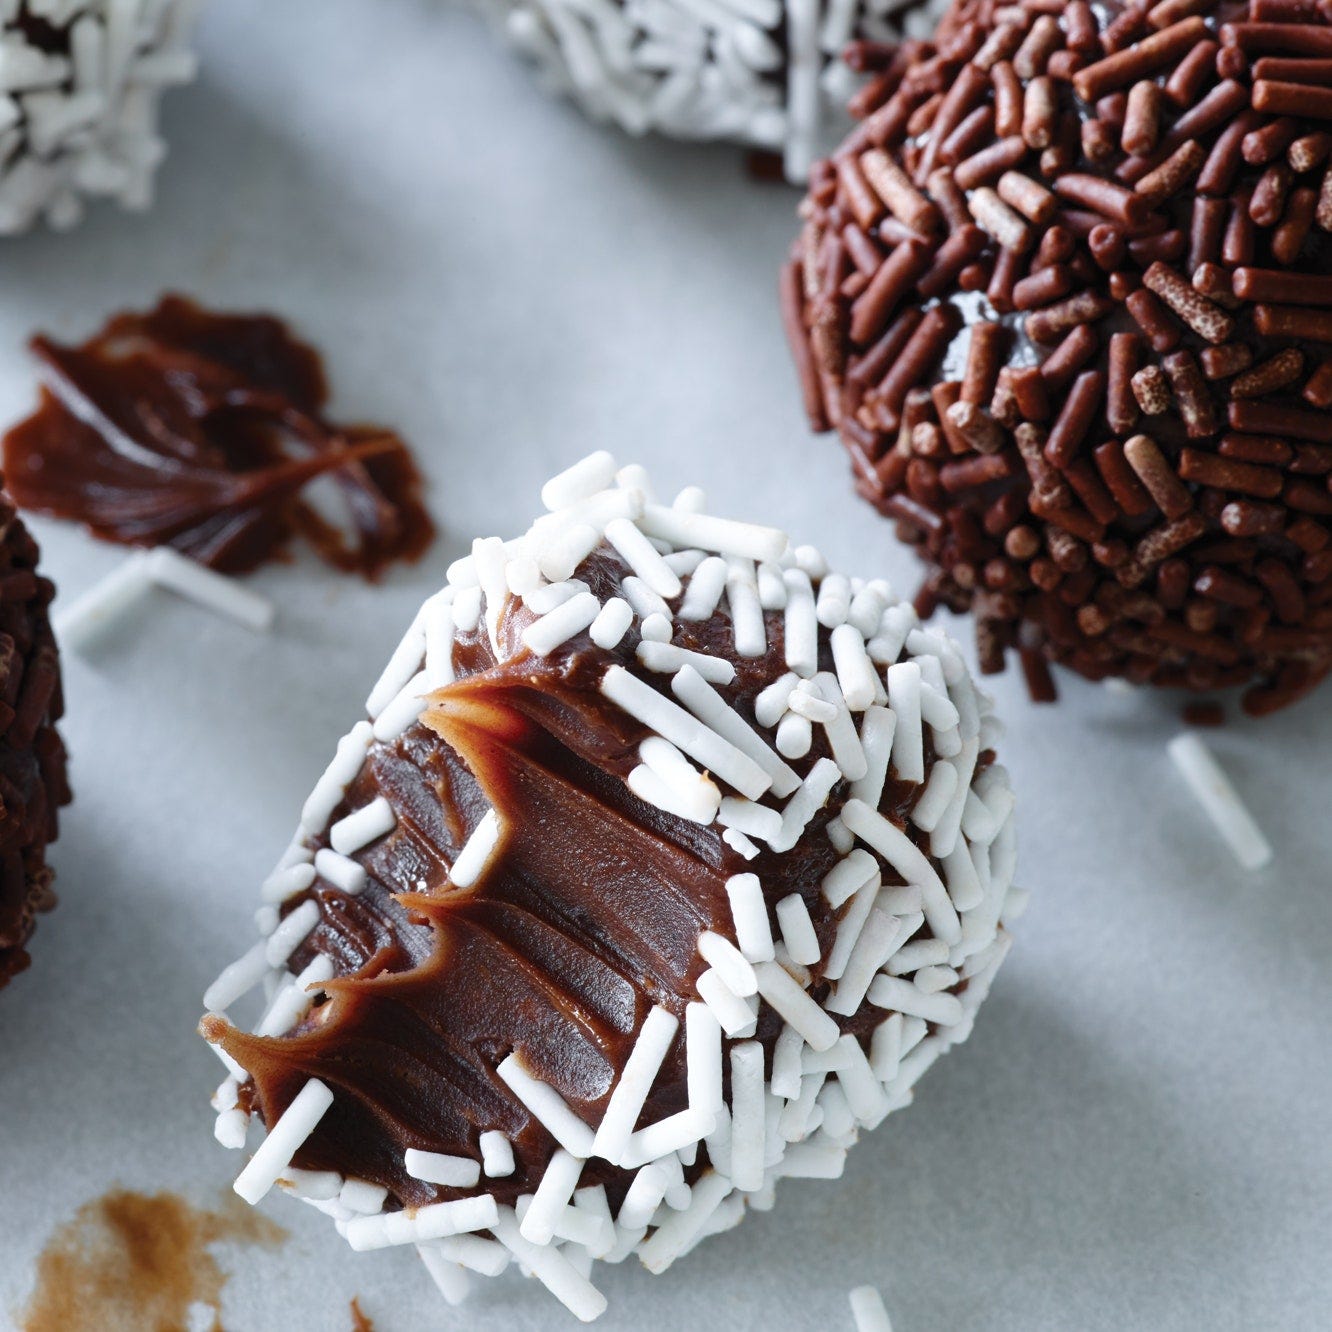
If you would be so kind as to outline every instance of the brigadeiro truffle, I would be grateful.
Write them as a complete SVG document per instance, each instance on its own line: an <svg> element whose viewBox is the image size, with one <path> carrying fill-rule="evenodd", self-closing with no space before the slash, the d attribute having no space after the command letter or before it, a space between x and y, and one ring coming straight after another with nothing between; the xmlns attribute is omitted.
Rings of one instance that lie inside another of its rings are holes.
<svg viewBox="0 0 1332 1332"><path fill-rule="evenodd" d="M589 1277L592 1261L636 1256L658 1273L702 1239L771 1204L779 1177L837 1177L858 1134L908 1102L924 1069L965 1036L1010 943L1004 924L1016 911L1011 789L991 747L999 728L954 647L876 580L846 579L775 529L709 516L696 489L657 503L645 475L601 453L579 462L542 489L547 512L518 540L480 539L423 606L306 805L295 841L263 888L262 939L208 990L203 1028L232 1073L216 1094L219 1140L242 1149L252 1119L269 1128L235 1187L255 1202L277 1182L329 1214L355 1250L415 1243L447 1299L465 1291L464 1269L495 1275L514 1259L585 1320L606 1306ZM271 1002L252 1033L231 1022L226 1011L262 983Z"/></svg>
<svg viewBox="0 0 1332 1332"><path fill-rule="evenodd" d="M984 1L951 10L933 56L887 59L860 102L865 119L812 178L801 238L781 281L785 315L813 424L841 432L862 494L893 519L930 565L924 598L975 611L982 669L1000 670L1006 649L1018 648L1036 696L1053 697L1048 659L1092 677L1201 688L1247 684L1246 709L1264 714L1310 690L1332 667L1332 169L1332 9L1313 0L1261 0L1221 8L1204 0L1144 4L1030 3L1001 6Z"/></svg>
<svg viewBox="0 0 1332 1332"><path fill-rule="evenodd" d="M30 963L25 946L32 933L35 914L54 905L51 871L45 860L46 848L57 836L57 809L69 800L64 748L54 726L63 712L59 660L47 613L55 590L51 582L37 573L38 548L16 513L10 497L0 490L0 990Z"/></svg>
<svg viewBox="0 0 1332 1332"><path fill-rule="evenodd" d="M945 8L945 0L748 0L737 3L692 3L688 0L613 0L592 6L575 0L485 0L502 15L511 41L534 63L551 89L572 95L593 119L613 121L634 135L652 130L687 139L729 140L782 154L786 176L802 183L816 154L826 151L845 124L843 105L854 90L862 43L928 37Z"/></svg>
<svg viewBox="0 0 1332 1332"><path fill-rule="evenodd" d="M0 9L0 236L24 231L41 219L62 231L80 221L87 197L111 197L128 209L145 209L151 201L153 176L166 151L157 128L157 106L163 87L191 80L197 63L188 45L199 0L151 0L129 4L108 0L12 0Z"/></svg>

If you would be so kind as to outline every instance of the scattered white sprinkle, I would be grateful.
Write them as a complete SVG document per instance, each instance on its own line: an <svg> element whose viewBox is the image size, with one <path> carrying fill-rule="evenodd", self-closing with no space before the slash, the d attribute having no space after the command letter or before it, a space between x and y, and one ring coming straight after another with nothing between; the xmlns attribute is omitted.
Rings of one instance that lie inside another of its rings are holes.
<svg viewBox="0 0 1332 1332"><path fill-rule="evenodd" d="M595 645L605 650L610 650L617 646L633 623L633 609L623 598L613 597L603 604L589 630L589 634Z"/></svg>
<svg viewBox="0 0 1332 1332"><path fill-rule="evenodd" d="M53 617L55 633L64 647L79 651L97 634L122 617L126 612L151 586L146 552L133 552L71 604L57 609Z"/></svg>
<svg viewBox="0 0 1332 1332"><path fill-rule="evenodd" d="M770 961L774 955L773 941L762 887L757 875L748 873L730 877L725 884L739 947L743 956L752 963Z"/></svg>
<svg viewBox="0 0 1332 1332"><path fill-rule="evenodd" d="M741 999L756 994L758 988L754 968L734 944L713 931L703 931L698 940L698 952L732 992Z"/></svg>
<svg viewBox="0 0 1332 1332"><path fill-rule="evenodd" d="M497 1240L512 1252L552 1294L581 1321L592 1322L605 1311L607 1304L605 1297L581 1275L564 1254L551 1246L533 1245L521 1235L516 1217L511 1209L503 1207L491 1228Z"/></svg>
<svg viewBox="0 0 1332 1332"><path fill-rule="evenodd" d="M636 655L639 661L649 670L662 673L674 673L687 665L693 668L703 679L716 684L727 685L735 679L735 669L732 663L723 658L687 649L665 642L655 642L646 639L639 644Z"/></svg>
<svg viewBox="0 0 1332 1332"><path fill-rule="evenodd" d="M727 555L734 555L758 561L778 559L788 544L786 534L777 529L654 504L646 504L640 524L646 535L662 538L677 547L694 547Z"/></svg>
<svg viewBox="0 0 1332 1332"><path fill-rule="evenodd" d="M548 480L541 489L541 502L548 511L557 511L600 492L616 480L617 463L609 452L598 451L588 455Z"/></svg>
<svg viewBox="0 0 1332 1332"><path fill-rule="evenodd" d="M355 896L363 890L368 880L368 874L364 867L355 861L328 848L321 848L315 855L314 868L319 876L349 896Z"/></svg>
<svg viewBox="0 0 1332 1332"><path fill-rule="evenodd" d="M204 1008L210 1013L220 1014L225 1012L231 1005L248 993L268 974L271 968L267 960L267 942L261 939L240 958L227 966L206 990L203 997Z"/></svg>
<svg viewBox="0 0 1332 1332"><path fill-rule="evenodd" d="M154 583L256 632L264 632L271 628L276 609L268 599L241 586L232 578L217 572L167 546L159 546L148 553L147 574Z"/></svg>
<svg viewBox="0 0 1332 1332"><path fill-rule="evenodd" d="M849 1293L850 1306L857 1332L892 1332L891 1322L879 1291L871 1285L864 1285L852 1289Z"/></svg>
<svg viewBox="0 0 1332 1332"><path fill-rule="evenodd" d="M437 1290L448 1304L456 1307L465 1301L470 1289L470 1280L459 1264L452 1260L438 1247L440 1242L417 1244L416 1249Z"/></svg>
<svg viewBox="0 0 1332 1332"><path fill-rule="evenodd" d="M554 1238L556 1224L565 1207L569 1204L585 1163L562 1148L555 1152L546 1167L520 1226L520 1232L524 1238L535 1244L546 1245Z"/></svg>
<svg viewBox="0 0 1332 1332"><path fill-rule="evenodd" d="M274 931L267 937L265 954L268 965L275 970L284 967L291 956L319 923L320 911L317 902L311 899L302 903L282 919Z"/></svg>
<svg viewBox="0 0 1332 1332"><path fill-rule="evenodd" d="M699 976L696 985L699 995L718 1020L727 1037L735 1038L752 1033L756 1022L754 1014L742 997L736 996L716 971L710 968Z"/></svg>
<svg viewBox="0 0 1332 1332"><path fill-rule="evenodd" d="M1168 742L1168 751L1177 768L1243 868L1252 871L1266 866L1273 858L1272 847L1247 808L1207 744L1196 733L1184 732Z"/></svg>
<svg viewBox="0 0 1332 1332"><path fill-rule="evenodd" d="M480 1135L480 1147L484 1172L487 1177L498 1178L513 1175L515 1168L515 1162L512 1146L507 1137L497 1130L487 1130Z"/></svg>
<svg viewBox="0 0 1332 1332"><path fill-rule="evenodd" d="M776 904L775 911L783 942L792 959L801 965L812 966L819 962L821 955L816 933L807 907L801 895L797 891L782 899Z"/></svg>
<svg viewBox="0 0 1332 1332"><path fill-rule="evenodd" d="M349 856L392 831L396 825L396 816L391 805L385 797L380 796L336 822L329 831L329 840L334 851L345 856Z"/></svg>
<svg viewBox="0 0 1332 1332"><path fill-rule="evenodd" d="M388 1212L354 1218L346 1223L345 1236L351 1248L359 1252L410 1244L416 1244L493 1227L497 1217L497 1206L493 1195L482 1194L450 1201L431 1204L410 1211Z"/></svg>
<svg viewBox="0 0 1332 1332"><path fill-rule="evenodd" d="M787 972L775 962L761 962L755 968L759 993L791 1027L800 1032L805 1041L815 1050L826 1050L837 1040L839 1032L837 1025Z"/></svg>
<svg viewBox="0 0 1332 1332"><path fill-rule="evenodd" d="M522 632L522 643L537 656L545 656L592 625L601 611L601 605L591 593L580 593L531 623Z"/></svg>
<svg viewBox="0 0 1332 1332"><path fill-rule="evenodd" d="M746 1041L735 1044L730 1050L731 1094L731 1184L742 1192L762 1187L764 1175L765 1090L764 1085L764 1051L758 1041Z"/></svg>
<svg viewBox="0 0 1332 1332"><path fill-rule="evenodd" d="M652 591L668 601L680 596L682 587L680 579L637 526L627 519L615 519L605 527L605 539L620 554L634 575L642 579Z"/></svg>
<svg viewBox="0 0 1332 1332"><path fill-rule="evenodd" d="M647 1015L637 1035L634 1046L615 1085L593 1143L593 1154L614 1162L620 1161L661 1066L673 1042L679 1025L678 1019L666 1009L655 1005Z"/></svg>
<svg viewBox="0 0 1332 1332"><path fill-rule="evenodd" d="M691 1109L701 1114L715 1114L723 1104L721 1065L721 1027L714 1012L705 1004L691 1002L686 1007L686 1049L688 1102Z"/></svg>

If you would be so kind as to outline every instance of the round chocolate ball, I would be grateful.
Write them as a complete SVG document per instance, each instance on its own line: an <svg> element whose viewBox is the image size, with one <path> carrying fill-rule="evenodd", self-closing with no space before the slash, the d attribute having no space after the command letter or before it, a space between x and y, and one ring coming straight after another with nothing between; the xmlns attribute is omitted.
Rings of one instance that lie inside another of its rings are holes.
<svg viewBox="0 0 1332 1332"><path fill-rule="evenodd" d="M685 139L726 140L781 154L786 177L802 183L815 156L827 150L845 123L842 106L855 89L855 69L872 56L873 44L928 37L945 7L945 0L855 0L821 7L817 0L747 0L733 5L688 3L684 0L612 0L595 6L564 0L486 0L502 19L508 39L533 63L550 89L572 96L592 119L612 121L633 135L650 130Z"/></svg>
<svg viewBox="0 0 1332 1332"><path fill-rule="evenodd" d="M518 540L480 539L424 604L304 808L296 839L264 887L263 940L208 988L203 1033L220 1048L230 1074L217 1093L219 1140L241 1149L255 1117L270 1133L235 1184L253 1202L278 1182L332 1216L353 1249L467 1236L421 1252L448 1299L466 1286L459 1263L493 1275L514 1258L582 1318L596 1317L606 1303L587 1276L593 1262L630 1256L659 1273L702 1239L769 1205L781 1177L836 1177L858 1136L910 1101L921 1074L966 1034L1010 943L1006 922L1015 914L1013 796L993 748L1000 728L955 648L877 580L847 579L775 529L708 516L692 488L671 504L653 501L646 475L598 453L544 487L545 513ZM250 1031L234 1018L246 992L266 982L270 1005Z"/></svg>
<svg viewBox="0 0 1332 1332"><path fill-rule="evenodd" d="M71 798L66 776L65 750L54 726L63 711L59 659L47 614L55 587L37 572L38 547L15 512L8 495L0 491L0 988L30 964L25 946L33 930L35 914L55 904L45 849L57 836L57 810Z"/></svg>
<svg viewBox="0 0 1332 1332"><path fill-rule="evenodd" d="M932 51L916 59L887 58L861 98L862 123L812 174L802 233L781 279L784 314L814 427L837 429L852 458L857 488L917 546L929 568L922 600L974 611L982 669L1001 670L1006 650L1018 650L1036 697L1053 697L1048 660L1090 676L1202 689L1245 685L1244 708L1259 715L1298 699L1332 669L1332 92L1332 26L1316 0L1260 0L1225 7L1172 0L1134 6L981 2L953 8Z"/></svg>

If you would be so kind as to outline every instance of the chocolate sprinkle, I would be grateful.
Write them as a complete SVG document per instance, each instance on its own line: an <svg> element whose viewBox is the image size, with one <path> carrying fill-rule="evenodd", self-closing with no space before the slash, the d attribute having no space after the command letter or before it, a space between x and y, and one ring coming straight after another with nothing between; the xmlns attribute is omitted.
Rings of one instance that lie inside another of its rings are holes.
<svg viewBox="0 0 1332 1332"><path fill-rule="evenodd" d="M892 519L930 566L921 602L974 610L982 669L995 672L1016 649L1035 698L1054 697L1046 660L1089 676L1208 690L1243 684L1245 710L1260 716L1299 699L1332 670L1332 214L1331 4L1292 0L1079 4L959 0L921 56L856 105L861 123L831 158L813 169L801 232L780 288L811 424L838 430L851 456L858 491Z"/></svg>

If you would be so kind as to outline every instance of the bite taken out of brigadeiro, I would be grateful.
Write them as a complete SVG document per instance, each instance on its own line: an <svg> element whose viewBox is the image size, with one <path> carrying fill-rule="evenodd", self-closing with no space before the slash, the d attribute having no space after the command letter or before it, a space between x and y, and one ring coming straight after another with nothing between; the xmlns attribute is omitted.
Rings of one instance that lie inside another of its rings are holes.
<svg viewBox="0 0 1332 1332"><path fill-rule="evenodd" d="M46 848L57 836L57 810L70 800L64 747L54 725L63 713L59 657L47 614L55 591L53 584L37 572L39 549L17 514L8 494L0 490L0 990L31 962L26 945L33 931L35 915L55 905L51 870L46 861Z"/></svg>
<svg viewBox="0 0 1332 1332"><path fill-rule="evenodd" d="M772 1204L781 1177L837 1178L858 1135L909 1102L924 1070L966 1034L1010 943L1006 925L1018 911L1011 787L992 749L1000 728L954 646L877 580L848 579L775 529L708 515L695 488L658 503L646 474L597 453L544 486L545 513L517 540L479 539L422 607L306 804L294 842L262 889L261 938L207 990L203 1028L230 1072L216 1094L218 1140L242 1150L259 1121L268 1128L235 1185L253 1203L277 1184L329 1215L354 1250L415 1244L446 1300L458 1301L472 1271L493 1277L514 1261L584 1320L604 1310L591 1265L634 1257L658 1274L705 1238ZM269 1005L249 1031L234 1017L248 991L265 986Z"/></svg>
<svg viewBox="0 0 1332 1332"><path fill-rule="evenodd" d="M1129 5L1037 0L1003 6L984 0L955 6L929 54L887 53L859 99L860 125L811 178L801 234L781 281L784 315L814 427L837 430L851 456L857 488L917 546L928 568L920 604L973 610L982 669L1001 670L1007 649L1019 651L1034 697L1054 697L1049 660L1091 677L1203 689L1243 685L1247 711L1265 714L1306 694L1332 667L1332 6L1324 0L1263 0L1227 5L1191 0Z"/></svg>

